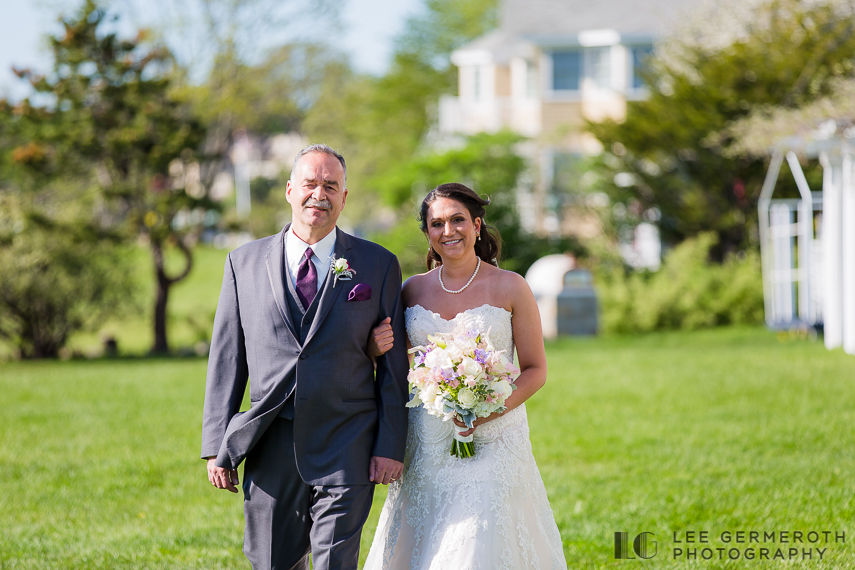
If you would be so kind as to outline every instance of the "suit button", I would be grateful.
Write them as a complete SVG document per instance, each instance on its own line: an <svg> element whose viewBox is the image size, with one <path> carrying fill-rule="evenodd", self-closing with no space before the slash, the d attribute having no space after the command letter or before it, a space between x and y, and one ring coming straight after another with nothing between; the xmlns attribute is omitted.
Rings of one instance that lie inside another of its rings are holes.
<svg viewBox="0 0 855 570"><path fill-rule="evenodd" d="M307 358L305 354L300 354L300 357L298 357L302 360L305 360Z"/></svg>

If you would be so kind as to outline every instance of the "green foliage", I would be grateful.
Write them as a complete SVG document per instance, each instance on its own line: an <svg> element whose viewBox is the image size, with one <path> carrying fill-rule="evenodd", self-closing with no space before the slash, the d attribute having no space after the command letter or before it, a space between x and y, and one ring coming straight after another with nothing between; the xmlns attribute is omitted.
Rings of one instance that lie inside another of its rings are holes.
<svg viewBox="0 0 855 570"><path fill-rule="evenodd" d="M799 106L826 94L833 78L855 76L855 18L842 16L840 4L809 2L805 0L771 0L756 7L746 21L729 21L718 33L732 33L735 39L724 47L699 45L692 38L677 38L664 54L653 58L648 71L649 98L628 103L626 120L587 124L590 131L604 144L606 151L599 169L612 197L638 213L655 206L661 211L660 229L666 242L673 243L705 231L714 231L720 238L713 255L720 260L726 253L756 245L756 206L765 173L764 160L726 156L724 150L731 141L717 136L729 123L747 114L753 107L767 105ZM816 164L807 173L814 184L820 180ZM782 175L781 184L795 185ZM721 18L730 11L718 7Z"/></svg>
<svg viewBox="0 0 855 570"><path fill-rule="evenodd" d="M56 194L64 194L61 212L57 214L45 211L12 192L0 190L0 279L0 337L14 347L17 356L24 358L54 358L65 345L70 335L76 332L97 327L106 316L114 315L130 306L134 287L127 260L127 248L120 247L93 222L88 224L83 221L92 218L91 201L80 201L74 193L54 188L50 206L56 206L60 199Z"/></svg>
<svg viewBox="0 0 855 570"><path fill-rule="evenodd" d="M260 63L251 65L242 60L233 45L222 46L223 52L218 54L206 81L200 84L185 83L180 89L182 95L193 102L194 108L202 120L211 127L207 144L216 146L229 143L234 130L243 129L260 134L275 134L300 130L306 111L319 95L322 83L332 67L338 66L338 55L321 45L308 43L289 43L270 51Z"/></svg>
<svg viewBox="0 0 855 570"><path fill-rule="evenodd" d="M597 287L601 308L601 323L603 331L621 333L676 329L689 330L732 324L758 324L763 322L763 295L759 255L753 250L743 254L731 254L721 264L709 262L709 255L716 242L715 234L708 232L686 240L672 250L665 258L662 266L656 273L626 272L621 268L602 269L598 272Z"/></svg>
<svg viewBox="0 0 855 570"><path fill-rule="evenodd" d="M283 172L276 178L265 178L261 177L254 179L250 182L250 192L252 200L252 209L248 221L250 234L257 237L261 237L274 234L281 230L283 226L291 220L291 208L286 199L286 185L290 172Z"/></svg>
<svg viewBox="0 0 855 570"><path fill-rule="evenodd" d="M401 266L404 280L410 276L425 272L425 261L428 247L427 239L421 231L415 213L409 210L407 215L399 217L398 222L386 231L374 233L369 236L370 240L384 247L396 255Z"/></svg>
<svg viewBox="0 0 855 570"><path fill-rule="evenodd" d="M804 137L824 124L823 136L846 136L847 129L855 120L855 78L838 78L830 82L831 91L828 95L797 108L768 106L757 108L745 117L732 123L720 135L733 143L724 151L731 156L752 155L763 156L769 154L771 148L781 148L782 141L796 137ZM828 126L834 127L835 133L828 132Z"/></svg>
<svg viewBox="0 0 855 570"><path fill-rule="evenodd" d="M524 159L516 153L515 146L522 138L508 131L496 134L479 134L469 137L461 147L417 156L377 182L378 189L386 202L395 207L400 207L415 199L419 205L426 192L438 185L449 182L459 182L471 187L480 194L486 194L491 197L491 220L499 225L516 217L514 190L518 179L526 165Z"/></svg>

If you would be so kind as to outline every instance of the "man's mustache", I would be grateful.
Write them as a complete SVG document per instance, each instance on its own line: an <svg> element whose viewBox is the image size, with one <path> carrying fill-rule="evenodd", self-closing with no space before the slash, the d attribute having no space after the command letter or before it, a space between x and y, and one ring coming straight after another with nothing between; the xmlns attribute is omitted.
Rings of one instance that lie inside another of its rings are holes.
<svg viewBox="0 0 855 570"><path fill-rule="evenodd" d="M328 210L332 209L332 205L330 201L326 199L318 201L310 197L303 203L303 207L308 207Z"/></svg>

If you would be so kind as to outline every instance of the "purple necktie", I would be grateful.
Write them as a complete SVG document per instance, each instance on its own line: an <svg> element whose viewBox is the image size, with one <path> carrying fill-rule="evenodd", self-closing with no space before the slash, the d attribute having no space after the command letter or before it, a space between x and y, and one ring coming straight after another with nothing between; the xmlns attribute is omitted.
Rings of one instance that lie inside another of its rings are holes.
<svg viewBox="0 0 855 570"><path fill-rule="evenodd" d="M314 264L311 260L314 251L309 247L305 251L303 260L298 270L297 274L296 291L305 309L308 310L317 292L317 283L318 275Z"/></svg>

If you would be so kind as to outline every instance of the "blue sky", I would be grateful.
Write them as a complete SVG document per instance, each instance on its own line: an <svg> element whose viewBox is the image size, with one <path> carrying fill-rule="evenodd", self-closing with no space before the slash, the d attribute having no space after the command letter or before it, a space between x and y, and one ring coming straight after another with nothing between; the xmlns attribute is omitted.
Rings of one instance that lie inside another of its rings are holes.
<svg viewBox="0 0 855 570"><path fill-rule="evenodd" d="M24 92L17 79L11 72L11 66L26 67L47 71L50 63L44 44L43 36L57 27L56 18L60 10L77 7L83 0L0 0L0 58L0 98L7 96L17 98ZM407 17L417 12L422 5L422 0L342 0L344 7L342 14L345 34L333 41L350 55L352 63L358 70L379 74L387 68L394 37L400 33Z"/></svg>

